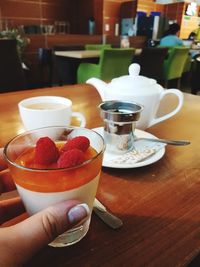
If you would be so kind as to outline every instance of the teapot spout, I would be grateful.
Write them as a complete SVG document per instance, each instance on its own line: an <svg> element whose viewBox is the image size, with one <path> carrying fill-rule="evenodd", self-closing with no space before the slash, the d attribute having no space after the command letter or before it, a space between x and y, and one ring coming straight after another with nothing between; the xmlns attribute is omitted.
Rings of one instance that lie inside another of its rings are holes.
<svg viewBox="0 0 200 267"><path fill-rule="evenodd" d="M105 92L107 84L103 81L97 78L91 78L87 80L86 83L89 84L93 85L97 90L103 101L105 100Z"/></svg>

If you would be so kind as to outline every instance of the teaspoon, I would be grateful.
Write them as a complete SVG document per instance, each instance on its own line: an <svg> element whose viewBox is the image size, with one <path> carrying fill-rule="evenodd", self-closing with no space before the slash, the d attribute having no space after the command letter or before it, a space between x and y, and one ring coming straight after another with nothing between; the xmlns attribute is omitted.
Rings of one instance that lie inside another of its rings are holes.
<svg viewBox="0 0 200 267"><path fill-rule="evenodd" d="M164 143L171 145L183 146L191 144L190 143L190 141L184 140L170 140L162 139L152 138L138 137L134 136L134 141L144 140L149 141L155 142Z"/></svg>

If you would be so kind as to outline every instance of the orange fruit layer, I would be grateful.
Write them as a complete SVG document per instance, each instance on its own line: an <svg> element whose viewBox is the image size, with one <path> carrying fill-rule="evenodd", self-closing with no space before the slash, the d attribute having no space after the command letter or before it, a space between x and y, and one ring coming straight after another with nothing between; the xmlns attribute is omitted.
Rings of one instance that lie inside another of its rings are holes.
<svg viewBox="0 0 200 267"><path fill-rule="evenodd" d="M15 183L22 187L32 191L41 192L59 192L77 188L87 183L96 177L100 172L102 164L102 153L97 158L93 159L90 163L70 170L55 169L45 170L39 170L35 169L34 171L28 170L11 165L9 166ZM34 164L34 148L30 148L22 153L17 159L16 162L17 164L22 166L36 168L42 167ZM93 158L97 153L91 146L85 153L86 160Z"/></svg>

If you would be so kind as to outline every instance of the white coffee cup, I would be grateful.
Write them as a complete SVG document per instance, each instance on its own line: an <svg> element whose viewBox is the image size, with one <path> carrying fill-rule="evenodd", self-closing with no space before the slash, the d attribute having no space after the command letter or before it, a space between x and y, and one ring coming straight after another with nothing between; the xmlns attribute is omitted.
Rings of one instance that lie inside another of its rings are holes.
<svg viewBox="0 0 200 267"><path fill-rule="evenodd" d="M53 126L69 126L71 123L71 118L74 117L78 118L81 121L80 126L85 128L86 122L85 118L82 113L78 112L72 112L72 101L68 98L56 96L39 96L25 99L18 103L19 112L23 123L26 130L31 130L44 127Z"/></svg>

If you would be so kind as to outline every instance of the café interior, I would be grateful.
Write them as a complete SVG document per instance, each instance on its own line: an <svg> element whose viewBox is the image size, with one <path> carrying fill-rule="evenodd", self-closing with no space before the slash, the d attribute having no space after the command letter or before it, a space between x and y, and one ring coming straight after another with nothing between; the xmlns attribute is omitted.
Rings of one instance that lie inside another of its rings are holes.
<svg viewBox="0 0 200 267"><path fill-rule="evenodd" d="M190 35L200 27L200 0L194 0L65 0L0 0L0 113L1 120L0 147L4 147L11 139L27 130L22 122L18 104L24 99L41 96L57 96L71 99L73 104L72 110L84 114L86 128L105 134L107 120L103 117L100 103L110 101L119 101L124 104L128 101L133 101L142 106L141 118L149 122L131 122L132 131L141 138L153 138L155 142L144 143L137 153L150 152L147 156L142 156L133 162L118 155L119 161L110 161L110 154L105 150L100 179L96 197L107 209L100 212L119 218L123 222L118 229L110 226L108 220L93 211L89 230L85 237L76 244L60 248L53 248L47 245L25 263L24 266L71 266L138 267L191 267L200 266L200 167L200 118L200 39ZM160 41L164 33L173 22L181 25L177 36L184 42L181 47L160 46ZM0 203L18 195L16 191L0 193ZM23 213L14 220L2 223L2 227L12 225L27 218L27 213ZM174 145L170 143L156 143L156 138L186 142ZM78 119L72 119L71 124L78 127L80 123ZM144 119L143 115L144 111L149 114Z"/></svg>
<svg viewBox="0 0 200 267"><path fill-rule="evenodd" d="M95 47L86 47L86 45L93 44L110 45L111 48L129 47L134 49L131 62L139 62L141 66L141 74L160 81L178 80L178 84L172 82L173 86L198 94L198 88L196 80L196 67L192 66L191 61L197 61L193 58L189 57L182 63L179 59L179 64L184 65L178 73L174 73L172 76L168 75L166 70L161 71L162 66L158 72L158 66L164 65L164 61L167 59L166 51L160 51L160 55L152 54L157 52L153 50L149 52L147 48L158 47L160 39L170 23L177 22L180 26L179 37L184 40L186 47L191 49L188 53L194 55L198 54L198 42L191 42L188 38L191 32L198 28L199 22L199 4L180 1L167 0L163 1L143 0L133 1L122 0L108 1L110 0L99 1L91 0L86 3L82 1L58 1L48 1L2 1L0 7L0 42L3 39L13 39L17 40L17 49L20 55L23 66L13 67L16 71L11 74L15 77L10 85L8 76L11 72L11 67L7 75L7 69L1 68L1 74L7 82L2 80L0 83L0 92L32 88L39 88L47 86L78 83L80 80L77 73L80 63L84 62L95 63L99 63L99 55L96 57L79 59L72 57L55 56L56 52L62 50L70 51L75 50L95 49ZM7 46L5 41L1 46L1 58L5 61L11 60L10 65L17 64L12 54L13 59L9 59L8 53L3 46ZM147 64L153 57L155 64ZM194 4L195 11L191 11L190 6ZM105 77L108 80L114 77ZM86 76L83 81L90 77ZM184 80L181 85L180 79ZM190 11L191 15L186 14ZM118 77L122 74L119 72ZM144 49L143 53L140 52Z"/></svg>

